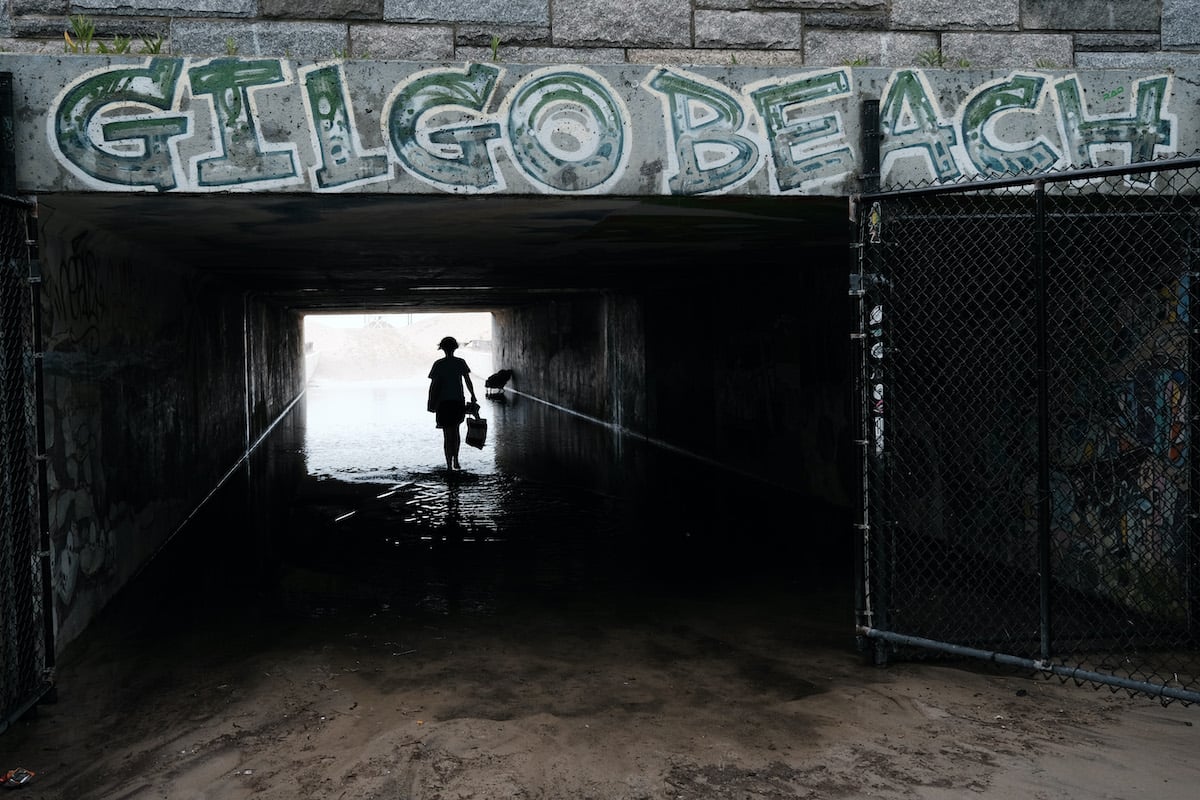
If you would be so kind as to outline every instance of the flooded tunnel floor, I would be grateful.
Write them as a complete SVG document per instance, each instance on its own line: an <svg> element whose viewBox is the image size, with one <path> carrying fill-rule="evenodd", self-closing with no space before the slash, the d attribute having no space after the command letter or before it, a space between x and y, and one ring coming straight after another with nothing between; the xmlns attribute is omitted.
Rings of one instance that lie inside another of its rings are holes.
<svg viewBox="0 0 1200 800"><path fill-rule="evenodd" d="M787 477L775 482L758 480L634 438L513 394L504 402L485 401L482 413L490 419L489 441L482 449L462 446L462 472L443 469L440 435L422 409L423 384L389 383L362 387L352 399L344 385L310 390L309 426L303 451L307 466L283 525L275 524L271 550L280 565L280 590L292 601L327 594L329 604L376 601L406 607L494 612L544 598L604 591L629 596L721 591L758 585L781 589L814 582L844 598L851 588L848 537L848 513L800 498L787 487ZM272 444L280 451L291 452L287 439ZM332 407L349 408L353 413L330 413ZM847 600L841 620L851 619Z"/></svg>
<svg viewBox="0 0 1200 800"><path fill-rule="evenodd" d="M542 598L611 593L627 595L706 594L731 590L734 584L770 584L778 588L804 580L811 567L768 560L755 564L753 559L764 559L765 526L753 532L740 527L714 532L715 519L702 526L688 525L687 514L676 512L671 523L647 529L650 520L628 500L569 486L554 486L505 475L456 473L430 476L392 484L316 481L293 507L279 587L288 596L329 594L329 602L378 601L408 607L493 613Z"/></svg>

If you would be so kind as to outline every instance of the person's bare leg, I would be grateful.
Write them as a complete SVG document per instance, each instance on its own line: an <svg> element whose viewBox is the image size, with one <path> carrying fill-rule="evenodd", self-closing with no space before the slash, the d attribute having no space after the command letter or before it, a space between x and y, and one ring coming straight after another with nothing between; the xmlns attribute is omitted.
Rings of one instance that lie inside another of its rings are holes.
<svg viewBox="0 0 1200 800"><path fill-rule="evenodd" d="M452 462L452 469L461 469L458 456L461 443L460 431L458 426L454 426L447 434L447 456Z"/></svg>

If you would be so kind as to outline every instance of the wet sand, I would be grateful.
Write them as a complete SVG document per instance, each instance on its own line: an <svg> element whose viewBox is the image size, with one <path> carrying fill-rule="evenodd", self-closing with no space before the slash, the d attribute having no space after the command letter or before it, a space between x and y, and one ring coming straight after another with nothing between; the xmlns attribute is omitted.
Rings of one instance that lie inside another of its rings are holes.
<svg viewBox="0 0 1200 800"><path fill-rule="evenodd" d="M948 798L1195 798L1200 777L1195 755L1200 736L1196 710L959 665L901 664L885 668L865 666L846 637L845 596L748 588L682 596L639 594L542 595L485 612L281 605L225 612L173 631L113 614L87 635L62 666L60 700L3 736L4 761L39 772L20 795L31 798L215 798L576 798L615 799Z"/></svg>

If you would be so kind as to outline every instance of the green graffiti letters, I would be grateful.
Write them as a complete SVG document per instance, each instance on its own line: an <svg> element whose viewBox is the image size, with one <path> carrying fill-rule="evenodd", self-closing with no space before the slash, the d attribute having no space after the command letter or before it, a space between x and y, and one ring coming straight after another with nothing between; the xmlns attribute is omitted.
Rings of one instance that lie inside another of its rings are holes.
<svg viewBox="0 0 1200 800"><path fill-rule="evenodd" d="M741 182L757 171L760 163L760 147L744 130L746 117L739 98L720 87L698 77L664 68L654 71L644 85L660 94L671 126L673 170L665 175L667 190L672 194L691 195L727 189Z"/></svg>
<svg viewBox="0 0 1200 800"><path fill-rule="evenodd" d="M188 72L193 94L211 96L220 155L196 161L197 182L201 186L228 186L254 182L287 180L298 176L295 146L265 150L262 144L257 116L251 112L251 90L263 86L285 83L285 77L281 62L275 59L243 60L230 58L213 60L205 64L191 67Z"/></svg>
<svg viewBox="0 0 1200 800"><path fill-rule="evenodd" d="M768 84L751 92L751 97L765 124L773 155L774 174L779 191L786 192L801 189L805 183L839 176L853 170L853 155L848 146L838 146L845 133L837 113L819 114L815 116L795 117L797 110L812 104L847 97L851 94L849 75L844 69L797 78L783 84Z"/></svg>
<svg viewBox="0 0 1200 800"><path fill-rule="evenodd" d="M150 60L146 67L108 70L89 75L66 88L49 118L52 125L51 138L62 160L84 175L99 181L124 187L170 190L177 185L169 143L171 138L189 134L190 120L183 114L155 116L145 114L145 107L165 111L172 110L184 60L163 58ZM94 141L91 129L101 112L111 107L124 107L130 116L101 123L99 128L104 146Z"/></svg>
<svg viewBox="0 0 1200 800"><path fill-rule="evenodd" d="M489 143L499 139L502 126L483 113L488 105L501 71L495 67L475 64L463 71L447 69L418 74L400 85L384 118L394 152L404 166L415 175L436 187L449 191L494 191L505 187L488 152Z"/></svg>
<svg viewBox="0 0 1200 800"><path fill-rule="evenodd" d="M1041 77L1016 74L1008 80L985 88L968 101L963 114L964 137L968 156L980 174L996 176L1009 173L1043 171L1052 167L1058 160L1058 153L1043 141L1036 141L1017 148L1008 148L995 141L988 128L1002 112L1017 110L1031 111L1036 109L1040 102L1045 79Z"/></svg>
<svg viewBox="0 0 1200 800"><path fill-rule="evenodd" d="M880 128L884 138L881 149L881 160L913 150L922 151L927 158L934 174L940 180L954 180L962 174L955 161L953 150L958 141L953 124L944 121L940 118L923 75L914 70L903 70L893 75L880 110Z"/></svg>
<svg viewBox="0 0 1200 800"><path fill-rule="evenodd" d="M352 66L332 61L293 67L285 59L150 58L135 67L118 64L80 74L54 98L43 128L61 172L47 179L53 190L72 190L72 179L104 191L222 191L304 187L316 192L352 191L361 187L390 192L436 191L463 193L534 192L576 194L624 193L690 196L724 193L810 194L854 192L860 105L881 85L879 126L882 185L1025 173L1124 159L1133 164L1194 146L1192 125L1180 127L1171 105L1187 106L1197 91L1167 75L1151 75L1114 87L1112 77L1087 73L1053 76L1016 71L1009 74L832 68L777 75L759 70L621 66L504 67L472 63L419 69L395 63Z"/></svg>
<svg viewBox="0 0 1200 800"><path fill-rule="evenodd" d="M561 192L593 192L618 179L627 159L625 126L627 114L601 78L583 71L545 70L526 79L514 93L507 117L510 146L516 162L538 186Z"/></svg>
<svg viewBox="0 0 1200 800"><path fill-rule="evenodd" d="M1171 149L1173 142L1173 121L1164 115L1164 107L1168 93L1168 76L1161 76L1151 79L1137 81L1135 107L1131 116L1088 119L1083 108L1082 92L1075 77L1056 82L1055 87L1063 118L1063 135L1068 157L1073 165L1090 165L1089 147L1096 145L1111 147L1124 146L1130 150L1129 162L1153 160L1158 148Z"/></svg>
<svg viewBox="0 0 1200 800"><path fill-rule="evenodd" d="M341 187L388 177L390 169L386 154L364 154L360 145L340 65L331 65L302 71L315 147L321 163L312 169L312 181L317 188Z"/></svg>

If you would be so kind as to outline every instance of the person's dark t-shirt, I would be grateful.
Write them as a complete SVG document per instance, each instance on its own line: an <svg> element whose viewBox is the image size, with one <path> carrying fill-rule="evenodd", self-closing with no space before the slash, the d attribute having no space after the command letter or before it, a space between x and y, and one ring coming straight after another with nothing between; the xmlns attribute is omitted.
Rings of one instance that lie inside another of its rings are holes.
<svg viewBox="0 0 1200 800"><path fill-rule="evenodd" d="M454 401L461 403L465 400L464 388L462 378L470 374L470 368L463 359L455 356L448 356L434 362L428 377L434 382L431 391L431 401L438 405L443 402Z"/></svg>

